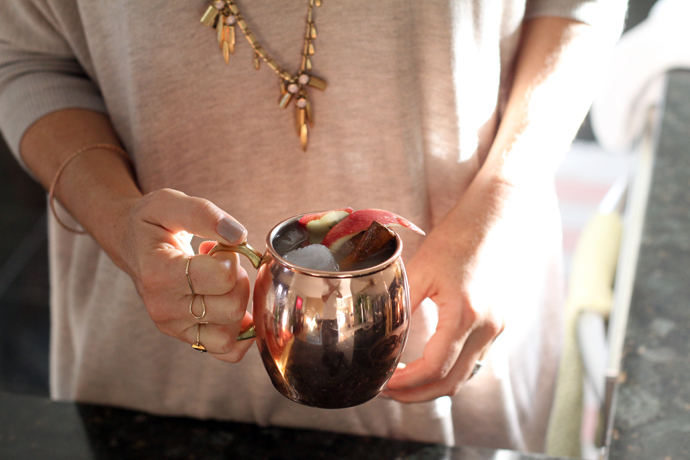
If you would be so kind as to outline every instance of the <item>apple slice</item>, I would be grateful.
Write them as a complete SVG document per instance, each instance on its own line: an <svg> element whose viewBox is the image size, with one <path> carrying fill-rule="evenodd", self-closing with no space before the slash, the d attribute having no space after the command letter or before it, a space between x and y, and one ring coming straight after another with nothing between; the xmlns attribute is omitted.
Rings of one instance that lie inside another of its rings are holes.
<svg viewBox="0 0 690 460"><path fill-rule="evenodd" d="M388 211L376 209L366 209L353 212L348 215L332 228L328 232L321 243L333 252L337 252L344 243L356 235L367 230L374 220L385 227L398 226L402 226L410 229L422 235L426 235L424 231L406 219Z"/></svg>
<svg viewBox="0 0 690 460"><path fill-rule="evenodd" d="M345 208L318 213L310 214L305 215L299 219L299 224L304 225L311 233L324 233L326 232L353 212L352 208L349 207Z"/></svg>

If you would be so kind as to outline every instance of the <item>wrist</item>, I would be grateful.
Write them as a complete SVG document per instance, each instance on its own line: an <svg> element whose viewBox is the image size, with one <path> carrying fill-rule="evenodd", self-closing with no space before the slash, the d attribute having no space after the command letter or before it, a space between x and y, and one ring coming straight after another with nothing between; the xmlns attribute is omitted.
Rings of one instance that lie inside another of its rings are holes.
<svg viewBox="0 0 690 460"><path fill-rule="evenodd" d="M130 162L124 151L116 152L120 149L109 146L105 147L97 144L78 150L64 162L56 174L50 189L50 199L57 198L64 207L85 230L89 234L94 238L119 267L123 268L128 223L130 214L142 195L134 181ZM57 221L70 231L74 231L73 226L67 227L62 222L57 212Z"/></svg>
<svg viewBox="0 0 690 460"><path fill-rule="evenodd" d="M532 194L524 187L517 186L500 175L487 174L483 170L473 181L470 186L460 199L434 231L439 233L442 238L447 241L456 241L463 246L468 244L478 250L491 234L502 233L501 229L505 229L510 233L510 227L516 224L516 218L519 222L524 211L535 203L531 198Z"/></svg>
<svg viewBox="0 0 690 460"><path fill-rule="evenodd" d="M70 163L81 155L90 151L101 150L105 150L114 152L120 155L128 163L131 168L131 161L124 150L118 146L106 143L90 144L77 150L70 155L60 164L55 173L48 189L48 196L49 206L58 224L67 230L74 233L81 234L86 234L87 232L83 230L74 228L63 222L58 213L55 203L55 197L57 185L64 170L68 167Z"/></svg>
<svg viewBox="0 0 690 460"><path fill-rule="evenodd" d="M142 197L120 196L109 200L107 205L100 209L98 213L93 216L93 221L88 224L89 232L114 263L124 271L131 274L130 265L130 256L132 244L131 237L133 233L133 215Z"/></svg>

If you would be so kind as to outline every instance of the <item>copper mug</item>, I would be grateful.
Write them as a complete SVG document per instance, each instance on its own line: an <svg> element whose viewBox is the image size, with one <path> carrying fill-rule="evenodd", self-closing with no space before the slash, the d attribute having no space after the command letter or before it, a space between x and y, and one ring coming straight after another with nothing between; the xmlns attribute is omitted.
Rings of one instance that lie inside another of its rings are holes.
<svg viewBox="0 0 690 460"><path fill-rule="evenodd" d="M408 282L401 255L403 244L397 233L395 253L383 262L369 268L351 271L333 272L308 269L289 263L278 254L273 243L285 228L295 224L301 215L286 220L275 226L267 236L265 254L260 253L247 244L231 247L220 243L209 252L230 251L245 255L258 270L253 297L253 311L254 323L241 331L239 340L255 337L262 360L275 388L286 397L301 404L322 408L343 408L358 405L373 399L382 391L396 368L405 344L410 324L410 306Z"/></svg>

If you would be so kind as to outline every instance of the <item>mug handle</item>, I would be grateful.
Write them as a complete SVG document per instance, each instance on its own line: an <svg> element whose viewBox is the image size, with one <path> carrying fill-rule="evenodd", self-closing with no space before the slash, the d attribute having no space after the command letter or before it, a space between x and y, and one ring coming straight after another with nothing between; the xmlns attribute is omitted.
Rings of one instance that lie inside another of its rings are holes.
<svg viewBox="0 0 690 460"><path fill-rule="evenodd" d="M229 246L222 243L218 243L209 251L208 255L212 255L219 252L224 251L237 253L243 255L248 258L254 268L258 269L262 263L263 255L258 251L245 242L235 246ZM237 338L238 341L251 339L257 336L253 320L250 324L241 329Z"/></svg>

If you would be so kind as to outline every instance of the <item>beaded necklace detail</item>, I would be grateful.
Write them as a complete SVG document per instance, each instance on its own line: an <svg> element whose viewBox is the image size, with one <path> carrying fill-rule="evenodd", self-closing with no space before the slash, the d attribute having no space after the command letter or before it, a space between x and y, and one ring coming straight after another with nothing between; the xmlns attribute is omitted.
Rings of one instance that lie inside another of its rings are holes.
<svg viewBox="0 0 690 460"><path fill-rule="evenodd" d="M262 60L280 77L280 96L278 102L279 107L285 109L294 98L295 127L300 138L303 151L307 150L309 131L309 127L314 128L314 116L307 92L309 87L324 91L327 86L327 82L311 74L312 66L312 58L315 53L314 40L317 36L313 12L314 6L321 7L321 0L309 0L304 41L299 72L295 75L287 71L280 66L269 56L264 47L260 44L242 16L234 0L215 0L207 9L201 19L202 24L216 29L217 40L226 64L230 63L230 55L234 54L236 39L235 25L237 25L246 38L253 50L254 67L258 71Z"/></svg>

